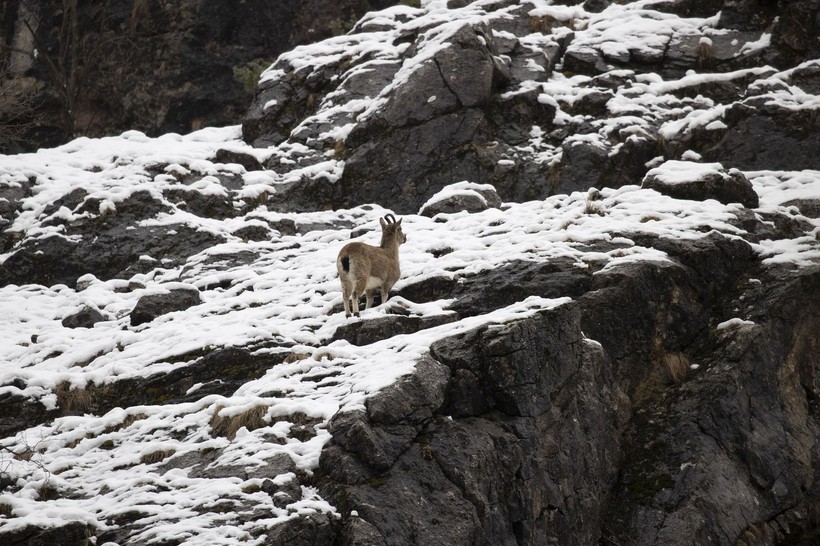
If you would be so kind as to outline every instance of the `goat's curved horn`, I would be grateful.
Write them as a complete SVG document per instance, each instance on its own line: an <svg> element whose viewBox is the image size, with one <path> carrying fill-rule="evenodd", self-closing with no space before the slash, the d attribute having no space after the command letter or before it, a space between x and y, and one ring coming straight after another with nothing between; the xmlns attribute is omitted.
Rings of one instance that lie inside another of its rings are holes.
<svg viewBox="0 0 820 546"><path fill-rule="evenodd" d="M396 220L393 214L392 213L388 213L384 218L385 218L386 222L392 224L392 223L396 223Z"/></svg>

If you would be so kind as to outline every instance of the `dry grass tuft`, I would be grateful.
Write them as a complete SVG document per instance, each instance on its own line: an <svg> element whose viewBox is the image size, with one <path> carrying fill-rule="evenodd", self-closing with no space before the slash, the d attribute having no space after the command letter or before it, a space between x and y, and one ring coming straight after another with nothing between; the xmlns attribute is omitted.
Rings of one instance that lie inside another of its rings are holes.
<svg viewBox="0 0 820 546"><path fill-rule="evenodd" d="M263 205L267 203L270 197L270 193L266 191L263 191L257 195L253 197L246 197L245 200L246 203L251 206L258 206Z"/></svg>
<svg viewBox="0 0 820 546"><path fill-rule="evenodd" d="M26 462L31 460L35 452L33 449L27 446L24 451L18 453L12 452L12 457L16 460L22 461L26 461ZM7 450L10 451L12 450Z"/></svg>
<svg viewBox="0 0 820 546"><path fill-rule="evenodd" d="M90 412L92 405L92 396L88 389L82 388L72 388L69 382L64 381L58 385L55 391L56 396L63 415L80 415Z"/></svg>
<svg viewBox="0 0 820 546"><path fill-rule="evenodd" d="M552 30L552 24L555 20L550 17L546 16L531 16L529 19L529 29L531 33L551 34Z"/></svg>
<svg viewBox="0 0 820 546"><path fill-rule="evenodd" d="M37 489L38 500L45 501L55 500L60 498L60 494L58 490L47 480Z"/></svg>
<svg viewBox="0 0 820 546"><path fill-rule="evenodd" d="M287 364L296 362L310 358L310 354L308 353L295 352L288 355L283 361L283 363Z"/></svg>
<svg viewBox="0 0 820 546"><path fill-rule="evenodd" d="M657 136L657 144L659 153L666 158L667 153L669 152L671 143L669 141L663 134L659 133Z"/></svg>
<svg viewBox="0 0 820 546"><path fill-rule="evenodd" d="M605 216L605 207L601 202L596 200L591 200L588 196L585 200L585 208L584 212L588 215L592 215Z"/></svg>
<svg viewBox="0 0 820 546"><path fill-rule="evenodd" d="M695 53L698 67L705 67L711 65L715 58L715 50L710 40L701 39L695 49Z"/></svg>
<svg viewBox="0 0 820 546"><path fill-rule="evenodd" d="M170 449L168 450L159 450L149 453L145 454L141 456L140 461L143 464L154 464L160 462L176 453L176 449Z"/></svg>
<svg viewBox="0 0 820 546"><path fill-rule="evenodd" d="M682 382L690 368L691 364L688 358L682 353L679 352L675 353L668 353L663 356L662 363L662 372L664 376L665 383L670 384L679 384Z"/></svg>
<svg viewBox="0 0 820 546"><path fill-rule="evenodd" d="M333 149L334 154L333 157L337 159L342 159L346 157L348 153L348 149L345 140L341 139L335 141Z"/></svg>
<svg viewBox="0 0 820 546"><path fill-rule="evenodd" d="M549 189L549 193L553 194L558 192L560 181L560 176L561 172L560 163L555 163L549 166L549 170L547 174L547 184Z"/></svg>
<svg viewBox="0 0 820 546"><path fill-rule="evenodd" d="M327 360L329 361L333 361L335 357L329 350L324 350L316 353L313 358L317 361Z"/></svg>
<svg viewBox="0 0 820 546"><path fill-rule="evenodd" d="M220 416L220 411L225 408L222 406L217 406L210 423L213 435L226 437L230 440L234 439L237 431L243 427L250 431L263 427L267 425L264 418L269 408L266 406L255 406L247 410L240 414L231 416Z"/></svg>
<svg viewBox="0 0 820 546"><path fill-rule="evenodd" d="M133 424L148 417L145 413L138 413L131 415L127 415L121 423L107 427L103 432L103 434L107 434L125 429L129 427Z"/></svg>
<svg viewBox="0 0 820 546"><path fill-rule="evenodd" d="M119 426L120 430L125 429L129 427L136 422L147 418L148 416L142 413L136 413L138 414L128 415Z"/></svg>

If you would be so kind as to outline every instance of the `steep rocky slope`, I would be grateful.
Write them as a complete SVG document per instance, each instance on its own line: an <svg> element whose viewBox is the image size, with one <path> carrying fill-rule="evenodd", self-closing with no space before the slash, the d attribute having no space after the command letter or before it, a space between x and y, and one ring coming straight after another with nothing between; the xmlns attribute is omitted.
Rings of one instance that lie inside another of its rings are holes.
<svg viewBox="0 0 820 546"><path fill-rule="evenodd" d="M458 23L441 24L446 15L403 8L364 17L351 34L284 54L263 76L255 102L243 123L244 138L255 145L288 143L305 147L299 163L325 161L328 148L345 167L339 176L312 177L312 202L344 207L369 201L378 194L380 203L402 212L415 212L428 197L443 186L463 179L492 183L504 199L520 201L601 186L617 187L639 181L653 159L690 157L747 170L798 170L816 167L815 151L818 145L815 92L818 84L817 10L799 2L787 3L778 19L753 2L690 6L688 2L642 2L609 5L602 13L593 13L580 6L551 6L548 2L502 3L472 3L458 10ZM305 184L299 184L296 197L280 191L281 201L289 206L300 205ZM277 171L279 159L274 155L266 166ZM794 17L807 21L806 25L791 24Z"/></svg>
<svg viewBox="0 0 820 546"><path fill-rule="evenodd" d="M350 33L285 53L264 73L243 125L149 138L136 131L0 159L0 327L5 341L0 350L0 539L9 544L687 544L814 544L820 537L818 366L820 362L820 170L817 165L818 7L810 2L648 2L555 5L540 1L487 0L399 6L366 15ZM348 238L376 243L379 216L401 214L408 240L401 248L402 277L389 301L347 321L333 262Z"/></svg>

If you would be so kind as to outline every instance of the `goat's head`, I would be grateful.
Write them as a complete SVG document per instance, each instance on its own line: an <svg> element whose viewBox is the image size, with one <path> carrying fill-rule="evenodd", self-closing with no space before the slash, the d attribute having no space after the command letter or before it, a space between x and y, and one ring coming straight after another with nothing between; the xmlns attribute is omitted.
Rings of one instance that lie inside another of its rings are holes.
<svg viewBox="0 0 820 546"><path fill-rule="evenodd" d="M393 214L388 214L379 220L382 228L382 246L390 242L394 241L397 246L407 241L406 236L403 232L401 226L402 218L397 221Z"/></svg>

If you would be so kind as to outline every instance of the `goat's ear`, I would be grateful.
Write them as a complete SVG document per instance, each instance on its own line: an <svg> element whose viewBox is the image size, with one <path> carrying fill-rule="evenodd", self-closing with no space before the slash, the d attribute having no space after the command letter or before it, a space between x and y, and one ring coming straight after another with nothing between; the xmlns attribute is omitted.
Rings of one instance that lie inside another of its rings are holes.
<svg viewBox="0 0 820 546"><path fill-rule="evenodd" d="M400 226L402 222L403 218L401 218L395 223Z"/></svg>

